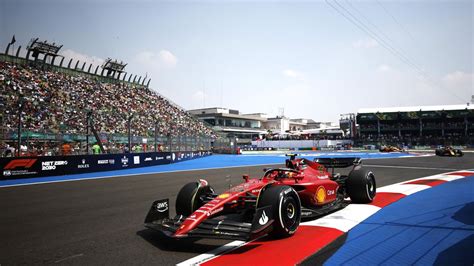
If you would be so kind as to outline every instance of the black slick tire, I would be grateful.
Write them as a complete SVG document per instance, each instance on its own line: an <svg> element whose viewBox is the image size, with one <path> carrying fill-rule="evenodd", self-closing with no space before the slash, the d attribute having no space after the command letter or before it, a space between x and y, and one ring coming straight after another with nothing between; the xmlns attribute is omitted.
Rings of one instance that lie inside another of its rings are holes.
<svg viewBox="0 0 474 266"><path fill-rule="evenodd" d="M375 175L370 171L362 167L357 168L350 172L348 179L346 181L346 190L353 203L368 203L372 202L376 194L376 188Z"/></svg>
<svg viewBox="0 0 474 266"><path fill-rule="evenodd" d="M212 193L213 191L210 186L200 186L198 182L192 182L183 186L179 192L176 199L176 211L177 215L182 215L186 217L190 215L204 204L199 198L207 193Z"/></svg>
<svg viewBox="0 0 474 266"><path fill-rule="evenodd" d="M271 236L277 238L284 238L293 235L298 229L301 219L301 203L297 193L291 186L272 186L263 191L258 201L258 208L271 205L274 220L273 229L269 234Z"/></svg>

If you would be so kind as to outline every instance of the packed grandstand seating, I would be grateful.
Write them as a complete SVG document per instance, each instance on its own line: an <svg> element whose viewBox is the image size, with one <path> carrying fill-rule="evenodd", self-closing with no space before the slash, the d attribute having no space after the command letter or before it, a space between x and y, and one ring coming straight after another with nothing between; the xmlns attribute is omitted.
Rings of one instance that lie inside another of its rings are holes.
<svg viewBox="0 0 474 266"><path fill-rule="evenodd" d="M128 117L132 115L132 135L148 136L154 129L157 120L161 134L175 134L180 127L193 134L212 134L211 130L181 109L177 107L155 92L145 87L123 83L102 83L94 79L79 75L70 75L53 71L44 71L34 67L13 64L6 62L0 62L0 83L2 87L0 106L5 111L3 124L8 129L15 129L17 125L18 106L20 97L24 97L23 120L23 127L30 130L58 132L69 134L84 134L86 129L86 111L91 110L96 130L100 132L127 134Z"/></svg>
<svg viewBox="0 0 474 266"><path fill-rule="evenodd" d="M100 82L94 78L80 74L74 75L62 73L51 70L43 70L37 67L6 62L0 62L0 84L2 93L0 97L0 107L3 111L1 117L2 129L4 136L8 132L15 132L18 125L19 100L23 98L22 121L24 131L45 133L85 135L86 129L87 113L90 112L95 129L100 133L127 135L128 127L128 118L131 117L131 134L135 136L153 137L156 121L160 135L187 134L197 136L211 136L213 132L201 122L154 91L146 87L124 83L110 83Z"/></svg>

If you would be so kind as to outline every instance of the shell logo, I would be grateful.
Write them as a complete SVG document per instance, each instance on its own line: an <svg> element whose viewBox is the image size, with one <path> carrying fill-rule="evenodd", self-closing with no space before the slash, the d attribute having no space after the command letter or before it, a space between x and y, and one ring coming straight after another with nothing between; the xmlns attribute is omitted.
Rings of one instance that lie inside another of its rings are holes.
<svg viewBox="0 0 474 266"><path fill-rule="evenodd" d="M322 186L321 186L316 190L315 199L317 203L324 203L326 196L326 191L324 187Z"/></svg>
<svg viewBox="0 0 474 266"><path fill-rule="evenodd" d="M219 199L224 199L229 197L231 195L229 193L225 193L218 196Z"/></svg>

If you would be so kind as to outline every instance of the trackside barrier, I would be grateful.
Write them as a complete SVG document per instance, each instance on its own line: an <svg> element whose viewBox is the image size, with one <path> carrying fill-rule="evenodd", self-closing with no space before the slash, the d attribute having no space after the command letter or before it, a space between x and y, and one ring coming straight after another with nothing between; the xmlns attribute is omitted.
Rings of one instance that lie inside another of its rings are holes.
<svg viewBox="0 0 474 266"><path fill-rule="evenodd" d="M12 179L62 175L88 173L95 172L116 170L168 164L193 159L211 155L209 151L190 151L186 152L161 152L114 154L86 155L60 156L23 157L5 158L0 158L1 179Z"/></svg>

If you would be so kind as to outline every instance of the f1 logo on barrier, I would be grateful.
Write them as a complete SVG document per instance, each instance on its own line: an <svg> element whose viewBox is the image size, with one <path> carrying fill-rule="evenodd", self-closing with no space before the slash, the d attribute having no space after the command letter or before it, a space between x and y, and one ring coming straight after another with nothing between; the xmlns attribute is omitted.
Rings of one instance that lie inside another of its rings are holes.
<svg viewBox="0 0 474 266"><path fill-rule="evenodd" d="M10 161L4 168L4 170L11 170L15 169L19 167L22 167L26 169L30 168L37 160L38 159L17 159Z"/></svg>

